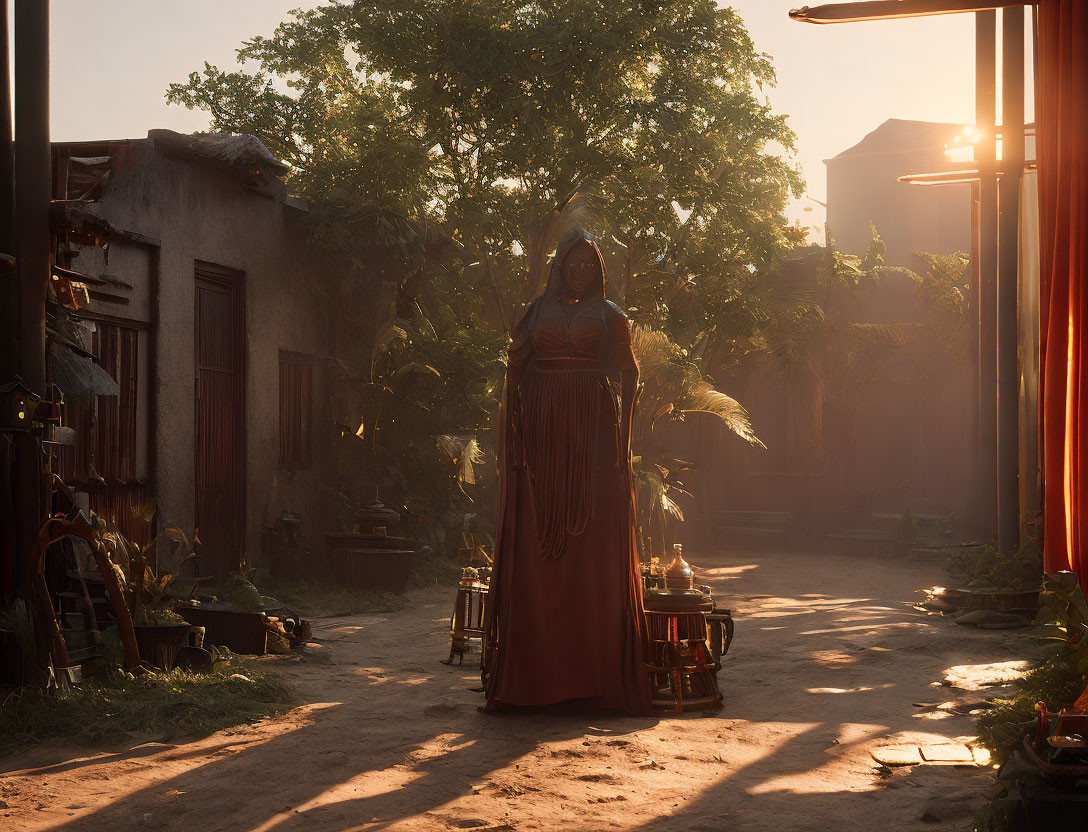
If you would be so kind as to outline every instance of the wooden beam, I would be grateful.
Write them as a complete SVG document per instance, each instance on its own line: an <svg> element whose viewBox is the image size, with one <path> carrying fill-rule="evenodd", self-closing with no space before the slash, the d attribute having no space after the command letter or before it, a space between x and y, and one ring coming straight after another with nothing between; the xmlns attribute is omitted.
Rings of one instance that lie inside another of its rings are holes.
<svg viewBox="0 0 1088 832"><path fill-rule="evenodd" d="M1002 119L1003 131L1001 164L1009 173L1000 180L998 191L999 218L998 223L997 340L997 396L998 455L997 462L999 551L1007 557L1015 554L1020 544L1019 436L1020 350L1018 302L1019 298L1019 195L1025 144L1024 136L1025 108L1024 34L1025 16L1023 8L1007 8L1002 13Z"/></svg>
<svg viewBox="0 0 1088 832"><path fill-rule="evenodd" d="M794 20L816 24L827 24L898 19L948 14L967 13L1035 4L1024 0L868 0L864 2L828 4L791 10L788 16Z"/></svg>
<svg viewBox="0 0 1088 832"><path fill-rule="evenodd" d="M997 226L996 106L996 11L984 10L976 13L975 64L975 126L981 136L973 151L980 175L977 230L978 316L976 320L978 337L979 466L978 471L978 523L975 530L979 540L996 539L998 522L997 451Z"/></svg>
<svg viewBox="0 0 1088 832"><path fill-rule="evenodd" d="M896 181L914 185L935 185L971 183L980 181L980 169L962 169L947 171L912 174L898 176ZM1024 172L1035 170L1037 165L1034 161L1023 163ZM990 171L991 175L995 175L999 178L1005 174L1002 170Z"/></svg>

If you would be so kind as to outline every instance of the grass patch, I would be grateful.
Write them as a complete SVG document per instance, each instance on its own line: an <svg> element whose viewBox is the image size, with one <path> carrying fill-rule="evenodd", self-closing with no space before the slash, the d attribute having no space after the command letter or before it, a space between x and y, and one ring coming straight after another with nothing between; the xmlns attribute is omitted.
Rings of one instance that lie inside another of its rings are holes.
<svg viewBox="0 0 1088 832"><path fill-rule="evenodd" d="M298 703L293 690L271 674L248 667L232 656L207 673L195 673L179 670L133 675L114 669L52 696L26 690L7 694L0 708L0 757L57 739L91 746L126 738L131 733L158 733L202 737L233 726L281 713Z"/></svg>
<svg viewBox="0 0 1088 832"><path fill-rule="evenodd" d="M330 580L318 578L303 578L289 580L267 579L258 583L261 593L274 598L282 604L309 616L326 616L392 612L406 607L406 599L382 589L359 589L338 585Z"/></svg>
<svg viewBox="0 0 1088 832"><path fill-rule="evenodd" d="M1003 762L1012 751L1018 747L1028 723L1035 723L1037 716L1034 707L1037 702L1043 701L1052 714L1064 707L1068 707L1084 689L1084 679L1067 657L1059 656L1050 659L1030 670L1016 681L1017 692L1011 699L996 700L995 706L979 715L976 721L979 739L992 753L996 761Z"/></svg>

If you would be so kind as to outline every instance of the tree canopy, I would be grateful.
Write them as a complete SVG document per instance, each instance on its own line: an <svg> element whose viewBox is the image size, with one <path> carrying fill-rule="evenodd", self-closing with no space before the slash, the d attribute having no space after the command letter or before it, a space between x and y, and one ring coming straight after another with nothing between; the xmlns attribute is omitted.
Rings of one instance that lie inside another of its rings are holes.
<svg viewBox="0 0 1088 832"><path fill-rule="evenodd" d="M229 73L209 65L168 89L168 100L210 113L214 130L253 133L292 166L291 187L314 207L316 240L364 263L368 245L394 245L410 259L422 253L425 229L435 228L459 245L465 278L487 305L488 318L503 326L542 288L546 263L558 237L572 224L581 224L600 236L611 274L610 294L646 322L666 327L679 342L692 344L709 331L752 277L792 235L781 213L790 191L800 189L799 176L782 155L795 141L783 117L772 113L761 92L775 81L771 60L756 51L737 12L708 0L536 0L336 0L313 10L296 12L269 37L254 37L237 52L244 68Z"/></svg>
<svg viewBox="0 0 1088 832"><path fill-rule="evenodd" d="M772 113L764 92L775 81L771 60L756 50L737 12L706 0L332 0L316 9L295 12L268 37L253 37L238 50L241 69L227 72L209 64L167 90L168 101L209 112L212 130L254 134L290 166L289 188L310 203L314 242L344 269L328 290L337 376L335 399L348 467L383 481L412 503L413 489L436 488L434 437L461 469L475 454L465 439L493 420L501 383L503 335L545 283L547 263L561 235L578 224L596 235L609 271L609 296L643 324L661 331L678 364L709 390L697 368L728 353L766 323L769 295L760 292L759 278L802 233L784 220L785 200L802 185L788 158L795 140L783 117ZM421 499L430 518L447 516L462 494L451 488Z"/></svg>

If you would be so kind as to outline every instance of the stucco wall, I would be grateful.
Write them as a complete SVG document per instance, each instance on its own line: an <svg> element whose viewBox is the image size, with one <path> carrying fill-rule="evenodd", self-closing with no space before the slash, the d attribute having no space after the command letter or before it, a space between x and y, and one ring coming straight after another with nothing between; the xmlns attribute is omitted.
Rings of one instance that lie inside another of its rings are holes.
<svg viewBox="0 0 1088 832"><path fill-rule="evenodd" d="M302 514L304 545L314 551L321 550L321 483L328 437L325 428L327 329L313 284L321 266L308 247L304 210L244 186L233 174L185 157L163 155L150 139L133 143L130 153L120 158L98 211L116 227L160 240L158 262L157 329L153 334L156 366L152 386L158 420L153 432L156 490L162 515L192 534L195 514L195 338L194 334L195 264L200 260L244 273L246 409L245 421L246 551L251 564L259 555L260 531L275 522L284 508ZM279 470L279 350L315 355L312 469L288 473ZM149 297L154 262L145 243L115 242L107 263L95 253L81 254L77 267L94 275L99 270L132 283L133 302L123 307L96 301L91 311L122 317L148 317L137 297Z"/></svg>
<svg viewBox="0 0 1088 832"><path fill-rule="evenodd" d="M841 251L863 255L871 239L870 222L874 225L886 244L889 264L918 268L915 252L922 251L947 254L970 251L970 185L917 186L897 181L901 175L943 171L949 169L949 162L940 149L910 149L827 159L827 228Z"/></svg>

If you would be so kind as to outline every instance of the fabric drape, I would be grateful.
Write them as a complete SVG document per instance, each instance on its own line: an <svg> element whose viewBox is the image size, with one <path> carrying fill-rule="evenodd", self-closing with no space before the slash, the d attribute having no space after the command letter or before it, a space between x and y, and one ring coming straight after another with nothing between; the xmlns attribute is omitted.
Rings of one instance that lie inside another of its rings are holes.
<svg viewBox="0 0 1088 832"><path fill-rule="evenodd" d="M1041 0L1038 11L1037 150L1039 188L1042 416L1045 521L1044 558L1046 571L1070 569L1078 574L1082 585L1088 585L1088 411L1088 263L1088 3L1084 0Z"/></svg>

